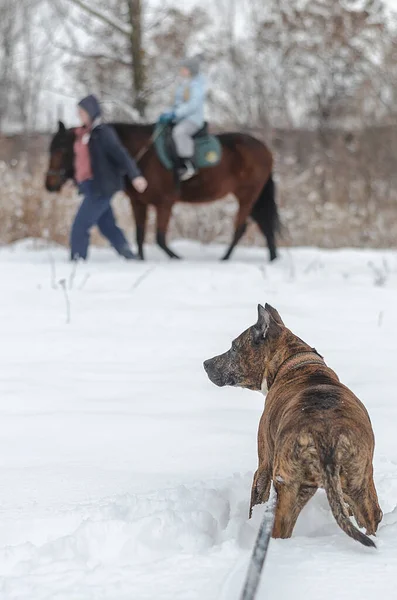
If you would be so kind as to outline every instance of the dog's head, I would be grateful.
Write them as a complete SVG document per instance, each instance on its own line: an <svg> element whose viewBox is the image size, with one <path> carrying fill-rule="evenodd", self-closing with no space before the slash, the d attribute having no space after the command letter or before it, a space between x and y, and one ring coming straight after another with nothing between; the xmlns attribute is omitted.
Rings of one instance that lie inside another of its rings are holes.
<svg viewBox="0 0 397 600"><path fill-rule="evenodd" d="M276 352L284 332L288 332L278 312L269 305L264 306L258 305L258 321L233 341L231 349L221 355L215 357L204 362L204 368L210 380L217 386L233 386L247 388L253 390L261 390L272 358Z"/></svg>

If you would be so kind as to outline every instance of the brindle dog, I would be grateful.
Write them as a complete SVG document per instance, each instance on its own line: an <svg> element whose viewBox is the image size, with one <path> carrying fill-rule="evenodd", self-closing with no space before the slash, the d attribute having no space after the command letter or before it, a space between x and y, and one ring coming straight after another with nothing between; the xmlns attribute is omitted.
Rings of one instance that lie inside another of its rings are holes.
<svg viewBox="0 0 397 600"><path fill-rule="evenodd" d="M376 546L367 535L375 535L382 516L373 479L374 436L369 416L363 404L338 378L316 351L286 328L278 312L268 304L258 307L258 322L235 339L230 350L205 362L204 367L211 381L218 386L237 386L267 393L265 408L259 424L258 439L259 465L254 477L251 496L250 517L254 506L267 501L272 480L277 493L277 500L273 538L290 538L300 511L320 487L324 488L333 514L338 524L347 535L367 546ZM348 516L354 516L359 527L366 528L366 535L357 529Z"/></svg>

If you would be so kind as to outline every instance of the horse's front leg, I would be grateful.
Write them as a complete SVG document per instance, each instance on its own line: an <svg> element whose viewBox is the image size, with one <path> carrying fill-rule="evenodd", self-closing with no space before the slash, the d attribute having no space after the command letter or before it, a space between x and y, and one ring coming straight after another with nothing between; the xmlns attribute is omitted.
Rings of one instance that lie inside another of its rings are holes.
<svg viewBox="0 0 397 600"><path fill-rule="evenodd" d="M136 240L138 248L138 255L141 260L144 260L144 254L143 247L145 236L146 222L147 216L148 204L141 202L136 196L136 191L135 193L131 186L127 186L126 191L130 199L134 215L136 227Z"/></svg>
<svg viewBox="0 0 397 600"><path fill-rule="evenodd" d="M172 259L178 259L182 258L172 251L167 245L166 240L166 236L174 202L174 200L168 197L162 199L161 203L156 205L157 217L157 234L156 238L158 246Z"/></svg>
<svg viewBox="0 0 397 600"><path fill-rule="evenodd" d="M143 204L138 203L136 210L135 208L136 228L136 238L138 249L138 255L141 260L144 260L144 253L143 248L145 236L146 221L148 206Z"/></svg>

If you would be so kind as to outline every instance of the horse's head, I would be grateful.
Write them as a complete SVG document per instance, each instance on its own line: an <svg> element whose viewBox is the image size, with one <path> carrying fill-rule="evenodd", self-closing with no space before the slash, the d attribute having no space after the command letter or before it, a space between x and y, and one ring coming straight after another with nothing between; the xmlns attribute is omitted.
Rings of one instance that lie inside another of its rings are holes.
<svg viewBox="0 0 397 600"><path fill-rule="evenodd" d="M52 139L49 152L50 156L49 167L46 175L45 186L48 191L55 192L59 191L68 179L74 178L74 146L75 134L73 129L66 129L65 125L60 120L58 130Z"/></svg>

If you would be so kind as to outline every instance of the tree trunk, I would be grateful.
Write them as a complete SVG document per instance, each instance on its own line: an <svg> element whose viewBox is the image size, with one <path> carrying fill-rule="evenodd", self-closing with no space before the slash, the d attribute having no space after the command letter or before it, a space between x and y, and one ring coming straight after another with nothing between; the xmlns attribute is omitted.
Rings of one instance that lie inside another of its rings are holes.
<svg viewBox="0 0 397 600"><path fill-rule="evenodd" d="M143 23L143 13L141 0L129 0L129 15L131 27L130 42L132 61L132 77L135 95L134 108L139 112L140 116L144 117L146 112L147 102L144 96L144 89L146 81L145 63L142 39Z"/></svg>

